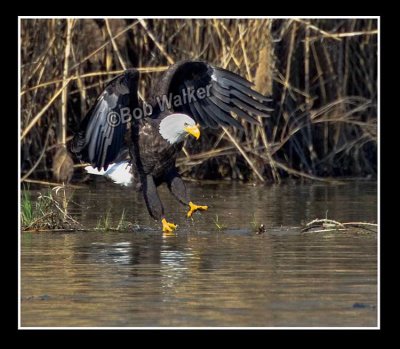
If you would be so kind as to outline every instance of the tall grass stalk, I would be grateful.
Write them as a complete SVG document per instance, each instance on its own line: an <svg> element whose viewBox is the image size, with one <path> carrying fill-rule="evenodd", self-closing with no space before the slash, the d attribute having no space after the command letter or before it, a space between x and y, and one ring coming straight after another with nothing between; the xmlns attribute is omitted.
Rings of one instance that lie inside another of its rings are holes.
<svg viewBox="0 0 400 349"><path fill-rule="evenodd" d="M272 97L274 110L261 127L244 124L244 132L229 128L225 131L204 130L199 142L186 144L186 153L177 161L184 176L200 179L213 179L224 178L278 182L282 178L290 176L307 178L341 176L377 176L377 20L360 18L316 19L122 19L59 19L21 19L21 142L22 174L26 180L35 179L49 180L57 143L69 141L80 122L108 81L127 68L134 67L141 69L140 96L146 99L153 80L171 63L184 59L204 59L215 65L232 70L254 82L257 90Z"/></svg>

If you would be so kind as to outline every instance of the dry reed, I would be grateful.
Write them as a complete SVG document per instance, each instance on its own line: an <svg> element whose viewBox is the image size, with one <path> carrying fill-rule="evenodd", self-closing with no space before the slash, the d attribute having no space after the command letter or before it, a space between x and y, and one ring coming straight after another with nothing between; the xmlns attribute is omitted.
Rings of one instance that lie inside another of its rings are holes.
<svg viewBox="0 0 400 349"><path fill-rule="evenodd" d="M152 80L171 63L184 59L202 59L239 73L255 83L255 88L273 98L271 117L260 126L244 124L244 131L227 128L218 132L205 130L200 142L187 145L177 164L186 177L202 179L226 178L278 182L283 177L292 176L310 179L341 176L376 176L377 167L377 21L373 19L119 19L21 19L21 169L24 180L48 180L52 178L53 159L58 145L68 142L96 97L108 81L126 68L136 67L141 69L140 95L145 99Z"/></svg>

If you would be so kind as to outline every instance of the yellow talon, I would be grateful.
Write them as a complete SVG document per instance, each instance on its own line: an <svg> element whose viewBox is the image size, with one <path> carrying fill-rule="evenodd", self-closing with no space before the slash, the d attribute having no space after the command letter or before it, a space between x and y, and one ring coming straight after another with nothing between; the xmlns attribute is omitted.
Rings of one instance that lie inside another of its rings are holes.
<svg viewBox="0 0 400 349"><path fill-rule="evenodd" d="M196 205L191 202L189 202L189 205L190 209L187 213L187 217L191 217L194 212L198 210L207 210L208 208L208 206L202 206Z"/></svg>
<svg viewBox="0 0 400 349"><path fill-rule="evenodd" d="M163 229L162 227L163 232L173 232L177 227L178 226L172 223L166 222L168 221L164 218L162 219L162 223Z"/></svg>

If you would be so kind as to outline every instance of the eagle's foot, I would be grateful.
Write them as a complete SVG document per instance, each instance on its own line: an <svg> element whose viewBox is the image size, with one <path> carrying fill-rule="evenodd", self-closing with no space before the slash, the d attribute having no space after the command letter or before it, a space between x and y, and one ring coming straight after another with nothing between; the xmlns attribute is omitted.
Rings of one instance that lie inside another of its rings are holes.
<svg viewBox="0 0 400 349"><path fill-rule="evenodd" d="M187 216L188 218L191 217L194 212L198 210L207 210L208 208L208 206L202 206L196 205L191 202L189 202L189 205L190 209L187 213Z"/></svg>
<svg viewBox="0 0 400 349"><path fill-rule="evenodd" d="M172 223L167 222L167 221L164 217L162 220L162 229L164 233L169 233L174 231L177 227L178 226Z"/></svg>

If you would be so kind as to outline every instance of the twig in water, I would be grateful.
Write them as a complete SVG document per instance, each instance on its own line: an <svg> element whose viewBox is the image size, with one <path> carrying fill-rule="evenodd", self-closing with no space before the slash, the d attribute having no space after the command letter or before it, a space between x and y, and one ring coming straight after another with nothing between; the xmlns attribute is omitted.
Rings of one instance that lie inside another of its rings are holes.
<svg viewBox="0 0 400 349"><path fill-rule="evenodd" d="M330 219L315 219L308 223L306 225L301 231L302 233L310 230L313 232L319 232L342 231L347 231L351 228L359 228L374 232L376 233L376 230L371 229L370 227L377 227L377 224L373 223L363 222L351 222L343 223ZM316 228L322 228L324 229L313 230Z"/></svg>

